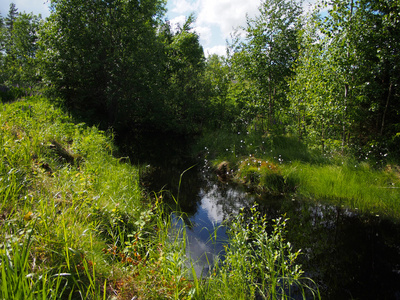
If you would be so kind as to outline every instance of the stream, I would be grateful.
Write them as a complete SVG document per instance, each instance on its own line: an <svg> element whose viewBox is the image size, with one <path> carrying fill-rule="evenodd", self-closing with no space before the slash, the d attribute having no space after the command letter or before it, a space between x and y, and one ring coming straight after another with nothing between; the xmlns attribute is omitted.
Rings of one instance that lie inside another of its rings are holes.
<svg viewBox="0 0 400 300"><path fill-rule="evenodd" d="M187 142L166 135L155 139L140 139L130 145L131 162L142 166L148 191L168 190L178 201L180 209L186 217L188 244L187 252L196 263L195 267L198 274L205 274L221 252L227 239L224 227L219 225L230 215L237 213L243 207L248 207L256 201L269 220L280 217L284 214L289 218L287 229L287 238L296 250L301 248L302 254L299 262L306 275L319 284L322 299L400 299L400 224L374 215L365 215L319 201L302 200L292 196L284 197L263 196L258 198L241 186L231 183L221 182L211 170L205 160L196 160L187 155ZM217 240L212 242L209 238L217 227Z"/></svg>

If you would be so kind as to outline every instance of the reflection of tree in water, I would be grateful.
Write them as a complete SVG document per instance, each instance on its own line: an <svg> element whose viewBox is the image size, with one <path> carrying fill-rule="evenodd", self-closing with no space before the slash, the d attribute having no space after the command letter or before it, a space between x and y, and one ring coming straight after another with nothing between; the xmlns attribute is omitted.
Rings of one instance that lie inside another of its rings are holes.
<svg viewBox="0 0 400 300"><path fill-rule="evenodd" d="M289 217L287 239L298 249L302 249L301 263L307 275L320 284L323 299L399 299L400 293L399 283L400 279L399 265L400 259L400 229L398 225L375 216L362 216L338 206L288 199L281 199L280 205L275 201L269 201L267 206L264 202L263 210L273 218L284 213ZM270 203L274 203L271 208Z"/></svg>

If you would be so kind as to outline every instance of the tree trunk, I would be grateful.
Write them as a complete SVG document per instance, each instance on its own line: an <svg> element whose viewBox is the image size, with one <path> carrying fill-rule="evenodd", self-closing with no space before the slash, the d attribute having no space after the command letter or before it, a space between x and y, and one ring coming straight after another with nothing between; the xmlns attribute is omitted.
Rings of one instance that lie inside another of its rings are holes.
<svg viewBox="0 0 400 300"><path fill-rule="evenodd" d="M390 83L388 94L386 101L385 108L383 113L381 126L380 135L382 136L383 134L385 122L385 119L389 104L390 96L391 98L392 88L392 83Z"/></svg>
<svg viewBox="0 0 400 300"><path fill-rule="evenodd" d="M342 129L342 152L344 151L344 147L346 139L346 125L347 109L348 99L349 85L347 84L345 84L345 88L344 103L344 110L342 124L343 122Z"/></svg>
<svg viewBox="0 0 400 300"><path fill-rule="evenodd" d="M269 103L268 120L268 124L269 128L271 128L272 122L272 95L271 78L271 74L269 74L269 79L268 77L269 83Z"/></svg>

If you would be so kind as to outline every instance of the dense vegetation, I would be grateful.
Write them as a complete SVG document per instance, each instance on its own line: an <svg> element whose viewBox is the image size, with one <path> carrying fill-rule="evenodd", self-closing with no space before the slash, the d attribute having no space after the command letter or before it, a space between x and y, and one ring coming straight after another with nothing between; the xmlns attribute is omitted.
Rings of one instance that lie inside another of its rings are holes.
<svg viewBox="0 0 400 300"><path fill-rule="evenodd" d="M319 197L353 209L399 217L399 168L395 165L400 157L400 71L400 0L335 0L319 3L313 11L305 13L295 0L261 0L258 17L247 19L247 25L233 34L225 57L212 56L205 58L197 33L193 30L194 14L176 30L165 19L165 0L126 1L51 0L51 16L44 20L39 16L19 12L13 3L6 17L0 17L0 70L1 182L0 298L67 298L86 299L139 297L144 299L157 298L235 299L256 297L275 298L304 287L301 270L294 262L298 254L283 238L285 220L278 220L270 237L259 233L265 232L265 218L253 209L249 220L242 214L231 222L231 244L224 262L217 266L206 281L200 280L187 267L183 229L171 237L172 220L161 203L162 195L145 195L139 186L138 168L122 161L107 132L123 137L140 132L168 132L199 137L196 152L211 158L221 176L235 179L262 193L296 193L303 197ZM256 254L261 249L265 255Z"/></svg>
<svg viewBox="0 0 400 300"><path fill-rule="evenodd" d="M339 150L363 158L388 156L394 159L398 157L399 129L399 34L400 5L398 1L337 0L320 4L318 8L306 14L298 3L292 0L283 1L267 0L261 2L258 16L249 20L242 30L246 37L234 36L228 48L226 57L212 56L206 59L199 41L199 35L191 28L195 19L192 14L176 31L163 19L166 4L160 0L134 1L81 1L53 0L51 4L51 16L45 20L31 14L19 13L13 4L8 14L0 23L2 99L8 99L23 94L41 91L46 93L72 113L93 124L99 124L105 129L112 127L120 134L137 129L165 130L189 134L222 127L239 131L249 130L278 134L292 134L305 141L307 145L324 151Z"/></svg>

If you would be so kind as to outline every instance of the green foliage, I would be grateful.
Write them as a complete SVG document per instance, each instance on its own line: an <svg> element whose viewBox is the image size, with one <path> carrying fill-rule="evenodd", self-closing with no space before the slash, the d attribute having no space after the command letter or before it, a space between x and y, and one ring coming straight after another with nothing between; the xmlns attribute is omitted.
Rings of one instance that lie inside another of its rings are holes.
<svg viewBox="0 0 400 300"><path fill-rule="evenodd" d="M186 133L200 130L204 118L207 114L203 80L204 66L204 54L199 42L199 37L190 27L195 18L191 15L182 28L173 34L169 24L160 21L164 11L165 0L133 1L95 1L52 1L52 14L41 31L41 47L40 56L45 83L53 94L60 97L65 107L70 111L104 128L113 127L119 134L126 134L133 126Z"/></svg>
<svg viewBox="0 0 400 300"><path fill-rule="evenodd" d="M164 1L159 0L137 1L103 1L97 2L52 0L52 14L45 24L41 33L41 51L40 55L45 81L57 95L61 96L67 108L84 116L97 122L101 122L106 126L111 125L117 128L125 128L128 123L146 121L152 117L151 113L161 110L159 102L159 90L154 88L162 83L161 62L163 50L156 38L156 27L163 11Z"/></svg>
<svg viewBox="0 0 400 300"><path fill-rule="evenodd" d="M294 1L282 1L268 0L262 1L259 9L260 15L254 19L247 19L246 36L246 41L232 46L230 61L236 80L240 82L249 81L247 88L251 90L249 99L245 99L245 111L249 110L251 114L246 114L251 118L265 118L260 130L272 130L281 127L277 124L285 119L281 112L289 106L286 98L287 88L287 80L292 74L291 68L297 57L298 49L297 32L300 27L300 21L301 7Z"/></svg>
<svg viewBox="0 0 400 300"><path fill-rule="evenodd" d="M6 19L5 26L0 27L0 39L1 49L0 62L1 66L0 75L0 84L2 88L0 96L3 101L7 101L14 100L23 95L33 93L33 89L38 87L40 79L36 57L37 45L37 36L41 22L41 18L32 14L18 13L13 2L10 6L10 11Z"/></svg>
<svg viewBox="0 0 400 300"><path fill-rule="evenodd" d="M395 67L398 63L398 55L391 50L398 48L398 43L392 39L398 34L398 25L395 29L393 22L398 22L399 3L395 1L390 4L386 1L333 1L328 16L321 18L315 14L309 17L308 24L302 32L302 51L295 69L296 77L291 81L290 96L295 130L312 144L318 144L323 149L327 140L340 140L342 149L348 146L365 146L367 141L379 139L379 144L383 144L397 133L397 115L399 110L396 92L399 80Z"/></svg>
<svg viewBox="0 0 400 300"><path fill-rule="evenodd" d="M226 248L225 258L215 267L210 276L204 289L197 292L196 299L292 299L297 296L305 299L308 294L314 298L319 298L318 292L315 288L315 284L309 279L304 277L300 265L295 263L301 251L294 251L292 245L285 240L285 230L287 219L281 218L274 220L272 225L268 224L266 217L259 212L255 205L248 212L242 211L229 221L229 244Z"/></svg>
<svg viewBox="0 0 400 300"><path fill-rule="evenodd" d="M194 21L194 16L190 15L182 28L179 28L177 32L173 33L169 23L164 23L160 35L166 55L165 62L164 94L165 111L154 117L163 119L166 126L170 127L171 130L184 133L189 132L196 132L200 131L204 118L208 119L207 112L207 99L205 99L204 82L205 61L203 49L199 41L199 36L191 28Z"/></svg>
<svg viewBox="0 0 400 300"><path fill-rule="evenodd" d="M205 83L208 87L208 98L210 115L209 116L210 119L208 123L209 127L219 128L233 125L232 123L236 121L238 112L236 100L236 97L228 97L231 93L228 91L233 88L233 84L231 82L232 78L229 67L228 62L225 58L214 54L214 55L208 57L206 64L205 79Z"/></svg>

